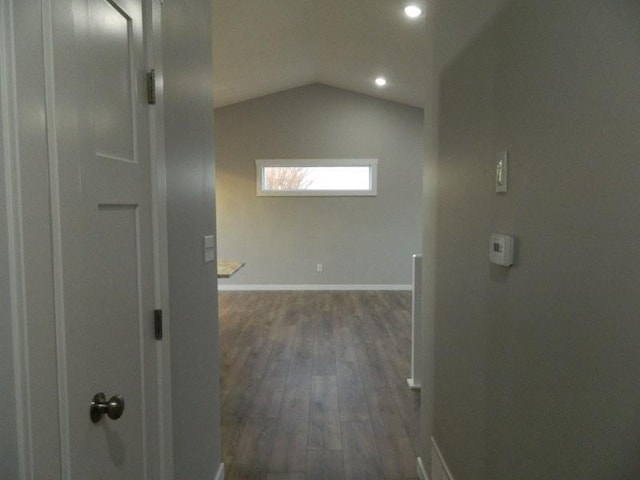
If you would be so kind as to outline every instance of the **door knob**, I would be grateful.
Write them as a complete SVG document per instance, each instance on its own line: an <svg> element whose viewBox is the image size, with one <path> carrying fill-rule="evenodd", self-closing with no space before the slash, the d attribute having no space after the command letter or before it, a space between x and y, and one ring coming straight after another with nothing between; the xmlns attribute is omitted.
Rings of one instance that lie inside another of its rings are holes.
<svg viewBox="0 0 640 480"><path fill-rule="evenodd" d="M120 395L114 395L107 401L105 394L101 392L96 394L91 402L90 413L91 420L95 423L99 422L105 414L112 420L116 420L121 417L125 407L124 398Z"/></svg>

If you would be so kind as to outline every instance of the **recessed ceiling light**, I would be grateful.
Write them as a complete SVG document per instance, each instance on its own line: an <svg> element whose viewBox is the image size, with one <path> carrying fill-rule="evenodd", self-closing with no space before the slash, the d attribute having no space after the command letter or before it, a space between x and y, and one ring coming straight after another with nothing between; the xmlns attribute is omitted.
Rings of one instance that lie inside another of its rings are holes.
<svg viewBox="0 0 640 480"><path fill-rule="evenodd" d="M415 18L419 17L422 13L422 9L415 5L409 5L405 7L404 11L406 15L410 18Z"/></svg>
<svg viewBox="0 0 640 480"><path fill-rule="evenodd" d="M375 84L380 87L381 87L385 86L387 82L385 78L383 77L377 77L375 80Z"/></svg>

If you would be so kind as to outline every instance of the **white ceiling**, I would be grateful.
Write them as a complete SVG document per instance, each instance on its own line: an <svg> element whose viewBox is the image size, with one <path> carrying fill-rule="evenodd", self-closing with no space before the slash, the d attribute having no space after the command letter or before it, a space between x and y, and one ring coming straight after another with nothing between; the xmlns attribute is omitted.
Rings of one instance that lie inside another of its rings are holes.
<svg viewBox="0 0 640 480"><path fill-rule="evenodd" d="M404 16L403 9L408 2L401 0L213 0L214 95L216 106L222 106L303 85L318 82L419 107L423 106L426 80L425 61L426 44L424 15L413 21ZM372 83L376 75L384 75L389 82L382 90ZM423 1L411 2L424 5Z"/></svg>

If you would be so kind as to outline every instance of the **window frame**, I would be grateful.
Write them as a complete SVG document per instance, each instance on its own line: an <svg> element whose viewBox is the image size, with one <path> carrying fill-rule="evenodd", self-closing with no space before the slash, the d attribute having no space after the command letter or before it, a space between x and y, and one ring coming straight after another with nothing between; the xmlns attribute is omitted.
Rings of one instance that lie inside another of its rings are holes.
<svg viewBox="0 0 640 480"><path fill-rule="evenodd" d="M359 197L366 196L373 197L377 196L377 176L378 159L348 159L256 159L256 193L258 197L264 196L301 197L347 196L352 196ZM364 190L264 190L264 167L299 167L303 168L318 167L359 167L365 166L369 167L369 171L370 189Z"/></svg>

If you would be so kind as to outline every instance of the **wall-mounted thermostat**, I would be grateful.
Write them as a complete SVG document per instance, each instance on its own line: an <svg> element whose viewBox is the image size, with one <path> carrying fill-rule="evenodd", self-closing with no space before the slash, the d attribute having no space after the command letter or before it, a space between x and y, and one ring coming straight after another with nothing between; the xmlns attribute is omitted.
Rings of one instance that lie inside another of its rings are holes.
<svg viewBox="0 0 640 480"><path fill-rule="evenodd" d="M491 234L490 239L490 261L495 264L505 266L509 266L513 265L514 239L512 236L501 234Z"/></svg>

